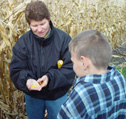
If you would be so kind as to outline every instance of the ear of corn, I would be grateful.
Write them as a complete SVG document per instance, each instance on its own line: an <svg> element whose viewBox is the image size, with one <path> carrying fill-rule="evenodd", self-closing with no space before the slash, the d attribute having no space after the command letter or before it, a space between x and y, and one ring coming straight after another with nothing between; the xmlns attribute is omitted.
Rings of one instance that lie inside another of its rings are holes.
<svg viewBox="0 0 126 119"><path fill-rule="evenodd" d="M54 25L59 28L71 35L72 38L76 35L84 30L89 29L96 29L103 32L106 35L110 42L113 48L117 48L119 46L124 43L126 34L126 11L125 0L121 3L117 3L117 1L113 0L95 0L97 1L89 0L43 0L47 5L50 11L51 15L51 19ZM1 8L0 17L0 114L1 118L11 119L22 118L20 117L25 118L24 113L25 115L25 110L24 95L23 93L15 89L10 79L9 72L10 72L9 68L9 64L12 56L12 48L13 46L16 42L19 37L29 29L28 25L25 20L24 15L24 11L27 3L35 0L0 0L0 10Z"/></svg>
<svg viewBox="0 0 126 119"><path fill-rule="evenodd" d="M63 64L63 60L58 60L57 63L58 68L60 69L61 68Z"/></svg>

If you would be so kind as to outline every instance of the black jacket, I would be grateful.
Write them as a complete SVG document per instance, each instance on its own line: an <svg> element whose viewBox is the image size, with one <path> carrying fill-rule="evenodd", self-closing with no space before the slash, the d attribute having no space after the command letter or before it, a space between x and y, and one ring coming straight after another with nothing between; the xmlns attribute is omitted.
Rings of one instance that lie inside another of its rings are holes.
<svg viewBox="0 0 126 119"><path fill-rule="evenodd" d="M10 65L10 76L16 88L33 97L48 100L54 100L62 96L68 91L71 86L74 79L75 74L74 74L72 66L72 63L70 59L70 54L68 50L68 43L70 42L71 38L69 35L55 27L53 25L50 20L51 32L50 37L46 39L38 37L39 36L34 35L32 31L30 30L19 38L12 50L13 54L12 59ZM30 91L26 86L26 81L30 78L37 79L43 76L43 75L47 75L49 79L49 83L48 83L47 87L43 88L42 91ZM59 70L57 66L57 61L59 60L62 59L64 63L63 64L63 65Z"/></svg>

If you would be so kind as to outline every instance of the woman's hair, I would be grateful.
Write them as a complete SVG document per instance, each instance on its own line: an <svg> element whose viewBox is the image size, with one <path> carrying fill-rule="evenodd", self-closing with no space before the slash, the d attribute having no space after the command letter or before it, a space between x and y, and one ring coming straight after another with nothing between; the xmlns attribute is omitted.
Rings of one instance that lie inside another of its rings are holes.
<svg viewBox="0 0 126 119"><path fill-rule="evenodd" d="M69 44L69 48L70 52L74 52L77 56L78 59L82 56L88 57L92 62L94 66L98 69L106 69L108 66L111 60L112 54L112 48L108 40L103 34L103 33L100 32L96 30L88 30L84 31L73 38Z"/></svg>
<svg viewBox="0 0 126 119"><path fill-rule="evenodd" d="M29 25L31 20L40 21L44 19L50 20L50 13L47 7L44 2L40 1L34 1L36 2L32 2L27 5L25 11L25 16L26 20L28 23Z"/></svg>

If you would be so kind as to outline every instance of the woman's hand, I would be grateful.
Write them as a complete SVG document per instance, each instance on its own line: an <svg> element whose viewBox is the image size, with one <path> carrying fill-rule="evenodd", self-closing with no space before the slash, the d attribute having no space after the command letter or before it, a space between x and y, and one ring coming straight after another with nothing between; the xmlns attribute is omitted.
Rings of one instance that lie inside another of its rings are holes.
<svg viewBox="0 0 126 119"><path fill-rule="evenodd" d="M46 87L48 83L48 78L45 74L44 76L38 79L37 81L40 85L41 89L44 87Z"/></svg>
<svg viewBox="0 0 126 119"><path fill-rule="evenodd" d="M28 79L26 83L26 85L29 90L33 90L40 91L42 89L39 83L34 79Z"/></svg>
<svg viewBox="0 0 126 119"><path fill-rule="evenodd" d="M46 87L48 83L48 78L45 74L43 77L38 79L37 81L34 79L28 79L26 83L27 88L30 90L32 90L41 91L43 87Z"/></svg>

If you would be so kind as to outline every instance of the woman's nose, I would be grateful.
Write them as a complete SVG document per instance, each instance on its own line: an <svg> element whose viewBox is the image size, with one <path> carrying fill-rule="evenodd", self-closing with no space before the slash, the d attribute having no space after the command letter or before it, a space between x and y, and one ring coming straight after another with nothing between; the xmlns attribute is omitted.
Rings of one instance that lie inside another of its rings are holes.
<svg viewBox="0 0 126 119"><path fill-rule="evenodd" d="M43 27L42 29L42 26L38 26L38 30L39 32L42 31Z"/></svg>

